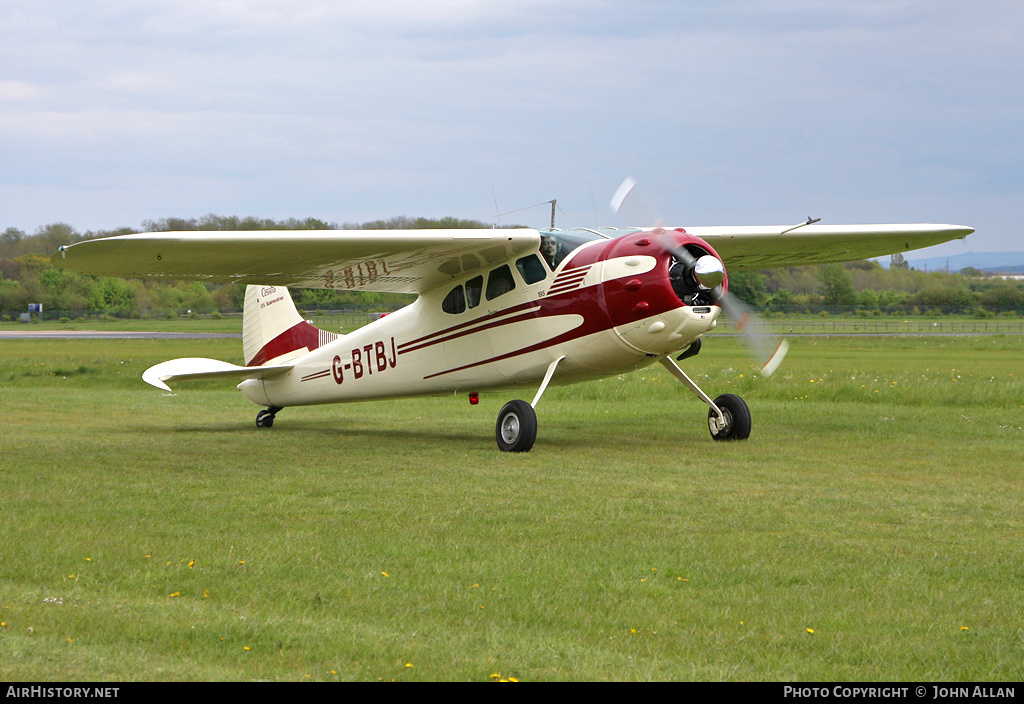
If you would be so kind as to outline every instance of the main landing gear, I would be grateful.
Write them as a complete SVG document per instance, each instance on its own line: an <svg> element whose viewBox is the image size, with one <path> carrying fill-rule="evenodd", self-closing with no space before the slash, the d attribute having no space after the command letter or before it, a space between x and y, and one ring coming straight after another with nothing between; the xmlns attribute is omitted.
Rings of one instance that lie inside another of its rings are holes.
<svg viewBox="0 0 1024 704"><path fill-rule="evenodd" d="M506 452L526 452L530 450L535 442L537 431L537 418L533 407L527 402L520 400L514 400L507 403L501 410L498 416L496 427L496 438L499 449Z"/></svg>
<svg viewBox="0 0 1024 704"><path fill-rule="evenodd" d="M273 426L276 413L283 409L280 407L274 407L272 406L267 409L259 411L255 420L257 428L269 428Z"/></svg>
<svg viewBox="0 0 1024 704"><path fill-rule="evenodd" d="M564 358L564 354L549 364L544 377L532 403L519 400L513 400L504 405L498 416L495 434L499 450L506 452L527 452L533 447L536 437L538 424L535 410L558 365Z"/></svg>

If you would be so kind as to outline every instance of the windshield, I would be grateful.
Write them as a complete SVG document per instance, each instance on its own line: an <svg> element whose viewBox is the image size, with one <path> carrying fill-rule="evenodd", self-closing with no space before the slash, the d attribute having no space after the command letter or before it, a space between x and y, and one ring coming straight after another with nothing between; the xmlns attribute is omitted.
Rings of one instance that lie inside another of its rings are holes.
<svg viewBox="0 0 1024 704"><path fill-rule="evenodd" d="M607 235L592 230L580 229L572 230L541 230L541 243L540 250L545 263L553 270L572 252L584 244L597 240L610 239Z"/></svg>

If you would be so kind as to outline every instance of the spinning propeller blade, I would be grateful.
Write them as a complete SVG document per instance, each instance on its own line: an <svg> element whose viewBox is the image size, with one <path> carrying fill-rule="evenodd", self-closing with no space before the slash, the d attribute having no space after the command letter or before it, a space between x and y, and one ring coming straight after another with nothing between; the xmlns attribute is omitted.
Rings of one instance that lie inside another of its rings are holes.
<svg viewBox="0 0 1024 704"><path fill-rule="evenodd" d="M754 358L764 376L769 376L777 370L789 349L789 342L767 331L763 322L750 307L736 296L720 289L724 279L724 266L716 258L709 256L697 258L690 251L674 242L671 233L660 226L661 220L656 217L638 192L637 183L632 177L627 177L618 188L610 203L613 212L620 214L625 208L640 215L643 220L656 223L651 232L654 240L662 250L667 252L693 272L694 279L705 289L718 289L717 299L726 315L734 321L736 329L749 352Z"/></svg>

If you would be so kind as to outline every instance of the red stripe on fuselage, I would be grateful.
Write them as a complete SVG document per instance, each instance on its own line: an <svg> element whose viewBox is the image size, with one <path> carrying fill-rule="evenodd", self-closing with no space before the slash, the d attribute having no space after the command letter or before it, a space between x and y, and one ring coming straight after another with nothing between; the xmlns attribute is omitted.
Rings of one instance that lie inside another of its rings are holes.
<svg viewBox="0 0 1024 704"><path fill-rule="evenodd" d="M459 332L448 334L442 337L438 337L413 347L405 346L399 348L398 354L400 355L408 353L480 332L494 329L512 323L535 318L540 316L540 306L533 305L525 311L517 315L512 315L519 307L510 308L500 320L478 320L479 325L470 329L463 329ZM457 326L462 329L467 326Z"/></svg>
<svg viewBox="0 0 1024 704"><path fill-rule="evenodd" d="M402 354L409 351L430 345L443 340L434 340L426 344L420 344L429 340L443 336L455 337L454 332L475 326L483 326L498 316L510 315L522 311L526 311L532 308L539 308L538 302L533 301L521 304L463 323L432 333L398 345L398 353Z"/></svg>

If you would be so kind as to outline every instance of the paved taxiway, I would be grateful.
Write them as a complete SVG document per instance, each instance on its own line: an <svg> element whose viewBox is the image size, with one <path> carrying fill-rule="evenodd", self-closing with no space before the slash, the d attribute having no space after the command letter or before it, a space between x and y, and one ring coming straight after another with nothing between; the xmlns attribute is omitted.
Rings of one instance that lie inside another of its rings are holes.
<svg viewBox="0 0 1024 704"><path fill-rule="evenodd" d="M0 331L0 340L7 339L221 339L240 338L241 334L223 333L154 332L108 331L36 331L26 330L24 331Z"/></svg>

